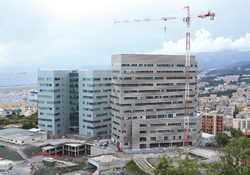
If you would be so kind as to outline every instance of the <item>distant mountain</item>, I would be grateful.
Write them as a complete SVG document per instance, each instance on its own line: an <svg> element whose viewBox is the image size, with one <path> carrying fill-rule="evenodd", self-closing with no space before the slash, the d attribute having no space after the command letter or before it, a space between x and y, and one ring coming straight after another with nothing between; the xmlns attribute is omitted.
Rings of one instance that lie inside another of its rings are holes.
<svg viewBox="0 0 250 175"><path fill-rule="evenodd" d="M195 55L198 62L198 67L199 71L200 71L217 67L226 67L237 66L241 64L245 64L250 63L249 59L250 61L250 51L245 52L241 52L233 50L225 50L227 51L213 52L194 53L191 53L191 55Z"/></svg>
<svg viewBox="0 0 250 175"><path fill-rule="evenodd" d="M220 69L212 70L207 73L207 75L211 75L215 74L216 75L237 75L246 74L250 74L250 70L244 70L246 69L250 69L250 64L246 64L240 65L238 63L234 64L238 66L229 67L223 68L225 69Z"/></svg>

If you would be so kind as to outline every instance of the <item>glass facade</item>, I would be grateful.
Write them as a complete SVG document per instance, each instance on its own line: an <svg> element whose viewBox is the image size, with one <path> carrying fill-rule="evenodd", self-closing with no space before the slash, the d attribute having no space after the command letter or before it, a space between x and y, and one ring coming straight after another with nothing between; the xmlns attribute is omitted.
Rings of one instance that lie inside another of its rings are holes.
<svg viewBox="0 0 250 175"><path fill-rule="evenodd" d="M69 80L70 98L70 126L79 126L79 82L78 73L70 73L69 76L70 80Z"/></svg>

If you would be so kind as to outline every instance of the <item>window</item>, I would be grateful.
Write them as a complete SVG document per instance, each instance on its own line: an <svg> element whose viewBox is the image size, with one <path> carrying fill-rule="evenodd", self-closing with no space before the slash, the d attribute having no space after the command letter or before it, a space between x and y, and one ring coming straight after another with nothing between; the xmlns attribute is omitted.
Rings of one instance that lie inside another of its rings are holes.
<svg viewBox="0 0 250 175"><path fill-rule="evenodd" d="M59 86L59 83L58 83L56 84L55 85L55 86Z"/></svg>
<svg viewBox="0 0 250 175"><path fill-rule="evenodd" d="M153 86L153 83L141 84L118 84L112 83L113 86L125 87L129 87L140 86Z"/></svg>
<svg viewBox="0 0 250 175"><path fill-rule="evenodd" d="M55 78L55 82L56 81L60 80L60 78Z"/></svg>
<svg viewBox="0 0 250 175"><path fill-rule="evenodd" d="M157 67L174 67L174 64L157 64Z"/></svg>
<svg viewBox="0 0 250 175"><path fill-rule="evenodd" d="M146 131L140 131L140 134L146 134L148 132Z"/></svg>
<svg viewBox="0 0 250 175"><path fill-rule="evenodd" d="M131 80L133 78L129 77L119 77L120 80Z"/></svg>
<svg viewBox="0 0 250 175"><path fill-rule="evenodd" d="M101 114L96 114L96 118L97 117L107 116L109 114L107 113L103 113Z"/></svg>
<svg viewBox="0 0 250 175"><path fill-rule="evenodd" d="M134 79L141 80L163 80L163 77L137 77Z"/></svg>
<svg viewBox="0 0 250 175"><path fill-rule="evenodd" d="M48 116L56 116L60 115L60 113L47 113Z"/></svg>
<svg viewBox="0 0 250 175"><path fill-rule="evenodd" d="M104 90L102 91L104 92L111 92L111 89L106 89Z"/></svg>
<svg viewBox="0 0 250 175"><path fill-rule="evenodd" d="M83 90L84 93L100 93L102 91L100 90Z"/></svg>
<svg viewBox="0 0 250 175"><path fill-rule="evenodd" d="M52 96L46 95L38 95L38 98L52 98Z"/></svg>
<svg viewBox="0 0 250 175"><path fill-rule="evenodd" d="M153 141L157 141L158 139L158 137L150 137L150 140Z"/></svg>
<svg viewBox="0 0 250 175"><path fill-rule="evenodd" d="M157 83L157 86L173 86L173 83Z"/></svg>
<svg viewBox="0 0 250 175"><path fill-rule="evenodd" d="M177 64L177 67L185 67L185 64Z"/></svg>
<svg viewBox="0 0 250 175"><path fill-rule="evenodd" d="M93 96L83 96L83 99L93 99Z"/></svg>
<svg viewBox="0 0 250 175"><path fill-rule="evenodd" d="M52 128L52 125L47 125L47 127Z"/></svg>
<svg viewBox="0 0 250 175"><path fill-rule="evenodd" d="M40 89L40 92L60 92L60 89L51 90L47 89Z"/></svg>
<svg viewBox="0 0 250 175"><path fill-rule="evenodd" d="M83 81L100 81L102 79L100 78L83 78Z"/></svg>
<svg viewBox="0 0 250 175"><path fill-rule="evenodd" d="M183 71L168 71L164 70L160 70L156 72L159 73L183 73Z"/></svg>
<svg viewBox="0 0 250 175"><path fill-rule="evenodd" d="M44 80L44 78L42 77L38 77L38 80Z"/></svg>
<svg viewBox="0 0 250 175"><path fill-rule="evenodd" d="M125 70L124 73L153 73L153 71L151 70L146 71L138 70Z"/></svg>
<svg viewBox="0 0 250 175"><path fill-rule="evenodd" d="M60 104L60 101L47 101L47 104Z"/></svg>
<svg viewBox="0 0 250 175"><path fill-rule="evenodd" d="M147 127L147 124L140 124L140 127Z"/></svg>
<svg viewBox="0 0 250 175"><path fill-rule="evenodd" d="M51 78L46 78L47 81L51 81L53 79Z"/></svg>
<svg viewBox="0 0 250 175"><path fill-rule="evenodd" d="M40 110L52 110L52 107L39 107Z"/></svg>
<svg viewBox="0 0 250 175"><path fill-rule="evenodd" d="M140 137L140 142L148 141L147 140L147 138L145 137Z"/></svg>
<svg viewBox="0 0 250 175"><path fill-rule="evenodd" d="M84 111L100 111L102 109L100 108L92 108L94 109L90 108L83 108Z"/></svg>
<svg viewBox="0 0 250 175"><path fill-rule="evenodd" d="M52 122L52 119L48 119L38 118L39 121L45 121Z"/></svg>
<svg viewBox="0 0 250 175"><path fill-rule="evenodd" d="M42 83L40 83L40 86L52 86L52 84Z"/></svg>
<svg viewBox="0 0 250 175"><path fill-rule="evenodd" d="M125 90L124 93L145 93L158 92L163 92L163 89L159 90Z"/></svg>

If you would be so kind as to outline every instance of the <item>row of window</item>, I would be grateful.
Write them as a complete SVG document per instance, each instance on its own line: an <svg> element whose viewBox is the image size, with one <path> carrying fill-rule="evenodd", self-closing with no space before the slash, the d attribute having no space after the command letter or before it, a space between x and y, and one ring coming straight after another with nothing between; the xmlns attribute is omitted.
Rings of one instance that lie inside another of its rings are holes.
<svg viewBox="0 0 250 175"><path fill-rule="evenodd" d="M60 104L60 101L47 101L47 104ZM38 101L38 103L43 104L45 104L45 101Z"/></svg>
<svg viewBox="0 0 250 175"><path fill-rule="evenodd" d="M105 101L101 101L103 102L87 102L87 105L94 105L92 106L97 105L107 104L109 102Z"/></svg>
<svg viewBox="0 0 250 175"><path fill-rule="evenodd" d="M124 70L124 73L154 73L154 71L152 70ZM183 71L172 71L159 70L155 72L159 73L183 73ZM195 73L195 71L190 71L190 73Z"/></svg>
<svg viewBox="0 0 250 175"><path fill-rule="evenodd" d="M151 83L145 84L147 83L143 84L120 84L112 83L112 86L125 87L129 87L142 86L153 86L153 83Z"/></svg>
<svg viewBox="0 0 250 175"><path fill-rule="evenodd" d="M101 78L83 78L83 81L101 81ZM107 81L107 80L111 80L111 78L109 77L104 77L106 78L102 78L102 80Z"/></svg>
<svg viewBox="0 0 250 175"><path fill-rule="evenodd" d="M83 93L101 93L101 90L83 90ZM106 89L104 90L102 91L104 92L111 92L111 89Z"/></svg>
<svg viewBox="0 0 250 175"><path fill-rule="evenodd" d="M155 105L159 105L174 104L183 104L183 101L173 101L171 102L162 102L148 103L135 103L135 106L140 106Z"/></svg>
<svg viewBox="0 0 250 175"><path fill-rule="evenodd" d="M107 86L111 86L111 84L110 83L107 83L103 84L86 84L86 87L100 87ZM85 86L85 84L82 85Z"/></svg>
<svg viewBox="0 0 250 175"><path fill-rule="evenodd" d="M60 115L60 111L59 113L47 113L47 116L56 116ZM45 113L44 112L40 112L40 115L45 115Z"/></svg>
<svg viewBox="0 0 250 175"><path fill-rule="evenodd" d="M153 109L143 109L141 110L124 110L124 113L131 113L146 112L153 112ZM156 109L156 111L164 111L179 110L184 110L185 108L186 107L182 107L180 108L164 108ZM118 112L120 111L113 108L111 109ZM194 109L194 107L189 107L189 109Z"/></svg>
<svg viewBox="0 0 250 175"><path fill-rule="evenodd" d="M49 83L41 83L38 85L43 86L47 86L51 87L53 85ZM60 86L59 83L56 83L55 85L56 87ZM62 85L63 85L63 84L62 83Z"/></svg>
<svg viewBox="0 0 250 175"><path fill-rule="evenodd" d="M108 125L100 125L102 126L90 127L92 126L87 126L87 129L93 129L91 130L95 129L99 129L108 127ZM85 126L84 127L85 129Z"/></svg>
<svg viewBox="0 0 250 175"><path fill-rule="evenodd" d="M131 113L144 112L153 112L153 109L143 109L141 110L124 110L124 113Z"/></svg>
<svg viewBox="0 0 250 175"><path fill-rule="evenodd" d="M47 89L40 89L40 92L51 92L55 93L56 92L60 92L60 89L55 89L51 90Z"/></svg>
<svg viewBox="0 0 250 175"><path fill-rule="evenodd" d="M155 65L151 63L152 64L144 64L140 63L130 64L126 63L128 64L122 63L123 64L119 63L115 63L111 66L118 67L152 67ZM174 64L165 64L161 63L163 64L158 64L155 66L160 67L174 67ZM176 64L177 67L185 67L185 64ZM190 67L193 67L193 65L190 65ZM194 66L197 67L197 65Z"/></svg>
<svg viewBox="0 0 250 175"><path fill-rule="evenodd" d="M83 108L83 111L101 111L101 108ZM103 107L103 110L107 110L111 109L111 107Z"/></svg>
<svg viewBox="0 0 250 175"><path fill-rule="evenodd" d="M45 78L43 77L38 77L38 80L43 80L52 81L52 78L50 77ZM61 80L61 78L54 78L55 81ZM62 79L63 81L63 78Z"/></svg>
<svg viewBox="0 0 250 175"><path fill-rule="evenodd" d="M52 122L52 119L48 119L40 118L39 116L38 120L41 121ZM57 122L61 120L60 117L59 119L55 119L55 122Z"/></svg>
<svg viewBox="0 0 250 175"><path fill-rule="evenodd" d="M161 89L159 90L124 90L124 93L147 93L158 92L162 92L165 90ZM165 91L170 92L178 92L185 91L185 89L168 89ZM191 88L190 91L193 91Z"/></svg>
<svg viewBox="0 0 250 175"><path fill-rule="evenodd" d="M155 127L164 126L181 126L181 123L158 123L156 124L151 124L151 127Z"/></svg>

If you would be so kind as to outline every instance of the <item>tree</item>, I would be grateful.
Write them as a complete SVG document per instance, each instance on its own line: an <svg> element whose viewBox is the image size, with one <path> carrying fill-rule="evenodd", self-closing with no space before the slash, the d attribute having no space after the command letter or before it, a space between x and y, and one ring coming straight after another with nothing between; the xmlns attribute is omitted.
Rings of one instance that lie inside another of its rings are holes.
<svg viewBox="0 0 250 175"><path fill-rule="evenodd" d="M160 157L160 161L156 166L154 172L155 175L186 175L186 174L190 175L194 175L201 174L203 169L205 169L209 168L208 164L202 162L197 158L190 159L188 154L184 155L184 153L179 153L179 155L176 161L175 161L177 165L175 166L172 165L174 161L174 160L172 157L168 158L167 159L165 154L163 157Z"/></svg>
<svg viewBox="0 0 250 175"><path fill-rule="evenodd" d="M228 140L228 135L224 133L222 134L223 133L218 133L215 137L216 142L218 146L224 146L228 143L229 139Z"/></svg>
<svg viewBox="0 0 250 175"><path fill-rule="evenodd" d="M246 175L250 174L250 149L249 147L250 143L250 139L243 136L243 137L238 138L234 138L230 140L228 144L225 148L220 150L221 153L220 158L221 160L211 165L211 167L209 170L209 174L214 175L220 174L224 175L239 174Z"/></svg>
<svg viewBox="0 0 250 175"><path fill-rule="evenodd" d="M12 115L16 115L16 112L14 111L13 110Z"/></svg>

